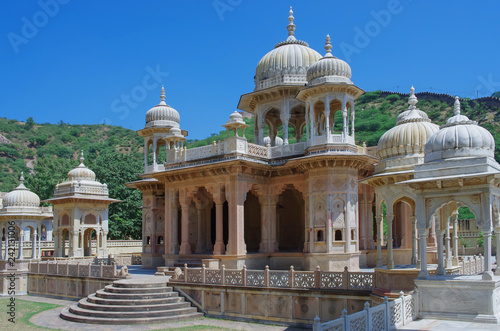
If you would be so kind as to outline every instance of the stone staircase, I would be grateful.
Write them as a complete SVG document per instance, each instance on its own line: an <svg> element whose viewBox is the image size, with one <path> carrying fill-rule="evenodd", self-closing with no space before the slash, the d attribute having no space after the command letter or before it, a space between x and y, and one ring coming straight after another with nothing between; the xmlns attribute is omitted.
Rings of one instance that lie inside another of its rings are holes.
<svg viewBox="0 0 500 331"><path fill-rule="evenodd" d="M116 281L86 298L80 300L76 306L67 307L62 310L60 317L66 320L83 323L118 325L144 324L170 322L200 318L204 315L200 313L181 297L170 287L165 286L167 281L132 279Z"/></svg>

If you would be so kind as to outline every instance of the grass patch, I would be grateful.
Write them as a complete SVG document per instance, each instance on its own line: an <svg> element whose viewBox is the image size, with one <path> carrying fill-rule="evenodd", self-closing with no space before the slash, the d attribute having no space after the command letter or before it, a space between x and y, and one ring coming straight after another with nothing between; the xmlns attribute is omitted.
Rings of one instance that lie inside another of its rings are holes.
<svg viewBox="0 0 500 331"><path fill-rule="evenodd" d="M61 307L60 305L45 303L27 301L16 298L15 303L16 303L15 310L15 325L7 320L9 318L6 313L7 309L7 305L11 299L0 299L0 310L2 313L2 317L0 321L2 323L2 327L6 327L6 329L19 330L32 330L49 329L47 328L41 327L33 324L29 322L30 318L34 315L44 311L59 307Z"/></svg>

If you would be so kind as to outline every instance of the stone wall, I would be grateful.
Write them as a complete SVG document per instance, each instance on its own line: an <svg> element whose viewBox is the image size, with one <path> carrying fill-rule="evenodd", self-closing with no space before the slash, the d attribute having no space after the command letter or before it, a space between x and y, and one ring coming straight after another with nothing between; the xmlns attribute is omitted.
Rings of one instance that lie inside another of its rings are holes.
<svg viewBox="0 0 500 331"><path fill-rule="evenodd" d="M29 274L28 279L28 294L42 295L46 296L62 298L83 298L110 284L115 280L121 279L119 278L100 278L64 276L40 274Z"/></svg>
<svg viewBox="0 0 500 331"><path fill-rule="evenodd" d="M366 301L371 301L370 291L355 292L349 291L315 290L291 289L279 288L269 289L228 286L187 284L181 284L173 282L168 284L176 290L180 290L180 294L193 301L206 315L215 317L257 321L264 321L278 323L291 323L305 325L311 325L316 315L323 321L328 321L340 317L344 308L351 313L362 310Z"/></svg>

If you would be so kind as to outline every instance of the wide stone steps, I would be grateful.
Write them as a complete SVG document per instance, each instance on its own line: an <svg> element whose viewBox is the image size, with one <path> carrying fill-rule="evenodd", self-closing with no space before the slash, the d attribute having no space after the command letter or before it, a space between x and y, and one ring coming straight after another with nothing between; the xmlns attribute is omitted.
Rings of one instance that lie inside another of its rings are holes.
<svg viewBox="0 0 500 331"><path fill-rule="evenodd" d="M79 301L77 305L65 308L61 312L60 317L66 320L83 323L118 325L147 324L151 323L170 322L201 318L203 314L197 312L197 309L193 307L181 297L170 287L166 287L166 281L150 280L146 279L142 280L127 279L116 281L86 298Z"/></svg>
<svg viewBox="0 0 500 331"><path fill-rule="evenodd" d="M86 300L89 302L104 305L141 305L162 304L174 302L178 302L175 300L183 300L183 298L179 298L177 292L172 292L171 295L163 298L149 299L116 299L100 298L93 294L88 296Z"/></svg>
<svg viewBox="0 0 500 331"><path fill-rule="evenodd" d="M99 290L95 293L97 297L101 298L114 299L125 300L129 299L133 300L138 299L156 299L161 298L168 297L171 292L149 293L113 293L107 292L104 290Z"/></svg>
<svg viewBox="0 0 500 331"><path fill-rule="evenodd" d="M115 287L112 285L108 285L106 286L105 287L105 291L111 293L125 293L129 294L138 293L159 293L170 292L172 291L172 287L161 287L139 288L131 288L119 287Z"/></svg>
<svg viewBox="0 0 500 331"><path fill-rule="evenodd" d="M127 307L127 311L150 311L157 310L174 309L176 304L180 304L184 305L177 308L185 308L187 303L189 308L191 306L186 302L182 301L181 302L182 298L178 298L179 301L162 304L137 305L131 305ZM104 305L86 301L87 300L83 299L78 302L78 307L85 309L95 310L102 311L123 311L123 305Z"/></svg>

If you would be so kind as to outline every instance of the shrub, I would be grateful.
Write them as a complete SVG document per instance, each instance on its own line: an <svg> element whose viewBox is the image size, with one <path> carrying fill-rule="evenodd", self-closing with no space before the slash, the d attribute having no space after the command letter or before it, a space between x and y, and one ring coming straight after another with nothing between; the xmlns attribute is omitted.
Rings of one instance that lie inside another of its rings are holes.
<svg viewBox="0 0 500 331"><path fill-rule="evenodd" d="M400 100L400 96L397 94L393 94L386 96L386 98L385 99L391 102L394 102Z"/></svg>

